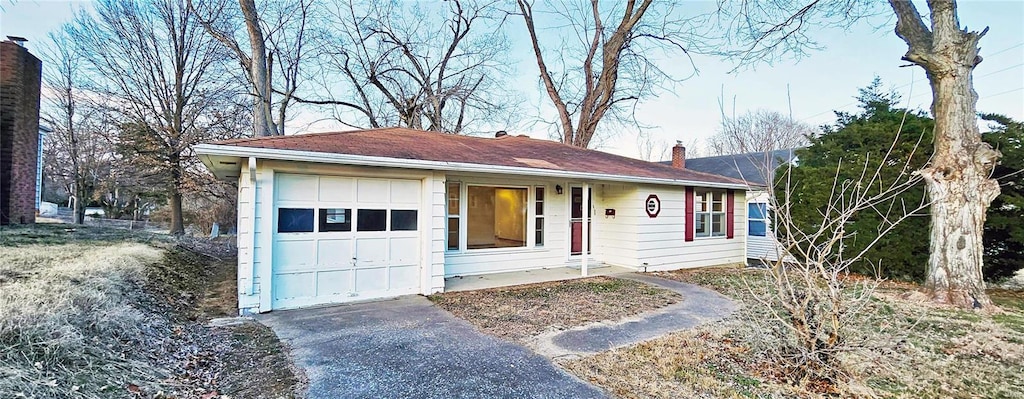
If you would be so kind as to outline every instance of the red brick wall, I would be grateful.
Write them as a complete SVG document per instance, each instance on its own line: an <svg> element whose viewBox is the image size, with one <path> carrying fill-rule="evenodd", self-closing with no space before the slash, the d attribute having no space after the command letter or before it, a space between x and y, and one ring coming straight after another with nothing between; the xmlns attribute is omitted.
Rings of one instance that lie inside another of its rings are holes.
<svg viewBox="0 0 1024 399"><path fill-rule="evenodd" d="M0 224L35 222L35 199L38 146L39 115L42 63L26 49L11 41L0 42Z"/></svg>

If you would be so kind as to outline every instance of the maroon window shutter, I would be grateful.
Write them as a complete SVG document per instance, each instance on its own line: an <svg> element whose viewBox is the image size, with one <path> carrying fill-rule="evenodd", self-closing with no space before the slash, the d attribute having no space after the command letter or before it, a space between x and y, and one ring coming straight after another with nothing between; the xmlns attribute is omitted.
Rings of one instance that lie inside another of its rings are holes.
<svg viewBox="0 0 1024 399"><path fill-rule="evenodd" d="M684 231L685 241L694 241L694 191L693 187L686 187L685 192L685 218Z"/></svg>
<svg viewBox="0 0 1024 399"><path fill-rule="evenodd" d="M727 194L726 205L726 238L730 239L734 238L734 218L735 198L735 194L734 190L728 190Z"/></svg>

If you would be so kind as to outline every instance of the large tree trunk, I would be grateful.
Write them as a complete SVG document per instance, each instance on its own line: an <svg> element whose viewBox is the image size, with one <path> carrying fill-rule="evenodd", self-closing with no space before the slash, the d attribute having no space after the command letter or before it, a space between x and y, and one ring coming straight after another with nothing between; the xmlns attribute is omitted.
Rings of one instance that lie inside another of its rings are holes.
<svg viewBox="0 0 1024 399"><path fill-rule="evenodd" d="M180 158L180 154L174 154L170 157L172 169L170 174L172 175L170 191L169 205L171 209L171 221L169 233L175 235L184 235L184 225L182 203L182 167Z"/></svg>
<svg viewBox="0 0 1024 399"><path fill-rule="evenodd" d="M967 308L984 308L992 305L986 294L982 273L983 257L983 228L988 207L1000 191L998 183L989 176L1000 154L981 140L975 114L976 94L972 88L972 76L973 64L961 65L951 71L929 74L933 90L932 112L936 122L935 151L931 165L921 172L932 200L931 215L932 223L929 261L926 286L933 294L936 301Z"/></svg>
<svg viewBox="0 0 1024 399"><path fill-rule="evenodd" d="M171 221L169 233L175 235L184 235L184 225L182 207L182 194L176 189L170 195L169 203L171 210Z"/></svg>
<svg viewBox="0 0 1024 399"><path fill-rule="evenodd" d="M935 119L935 149L932 161L922 172L931 201L931 232L930 253L926 286L936 301L966 308L993 308L986 294L982 272L983 258L983 227L988 207L1000 190L997 182L989 177L1001 154L982 141L977 125L976 112L977 95L973 89L972 72L981 61L978 51L978 42L984 33L962 31L957 20L955 2L947 0L929 0L931 30L926 26L912 2L903 0L889 0L898 18L896 32L908 45L909 49L903 58L924 68L930 81L933 93L932 114Z"/></svg>
<svg viewBox="0 0 1024 399"><path fill-rule="evenodd" d="M255 136L260 137L277 135L278 131L273 116L270 81L271 77L269 69L271 61L266 50L265 38L261 29L254 0L239 0L240 7L244 17L251 48L251 56L249 64L250 74L255 91L254 118Z"/></svg>

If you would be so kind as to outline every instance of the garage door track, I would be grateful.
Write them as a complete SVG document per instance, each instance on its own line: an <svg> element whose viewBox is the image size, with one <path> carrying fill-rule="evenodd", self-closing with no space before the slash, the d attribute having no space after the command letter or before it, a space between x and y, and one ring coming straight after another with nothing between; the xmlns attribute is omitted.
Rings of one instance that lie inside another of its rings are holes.
<svg viewBox="0 0 1024 399"><path fill-rule="evenodd" d="M479 332L471 325L434 306L425 297L414 296L377 302L312 309L273 312L259 317L261 322L271 327L279 337L291 347L294 360L306 373L309 380L307 398L605 398L602 391L577 379L525 348Z"/></svg>

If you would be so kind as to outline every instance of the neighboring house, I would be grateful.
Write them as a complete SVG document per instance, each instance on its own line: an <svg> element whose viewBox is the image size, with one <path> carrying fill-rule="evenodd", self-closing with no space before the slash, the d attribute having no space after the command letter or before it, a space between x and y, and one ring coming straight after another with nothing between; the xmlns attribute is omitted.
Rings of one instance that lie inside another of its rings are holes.
<svg viewBox="0 0 1024 399"><path fill-rule="evenodd" d="M231 140L195 146L202 162L220 179L238 180L238 272L239 306L242 313L445 291L445 278L576 265L586 276L588 267L604 264L651 271L741 263L746 257L745 183L737 180L521 136L473 137L397 128Z"/></svg>
<svg viewBox="0 0 1024 399"><path fill-rule="evenodd" d="M771 181L777 168L787 164L796 162L795 149L776 150L776 151L684 159L682 163L686 169L700 172L711 173L744 181L751 187L746 199L748 220L747 258L760 260L777 261L783 252L773 230L770 216L771 202ZM670 164L673 162L663 162L663 164Z"/></svg>

